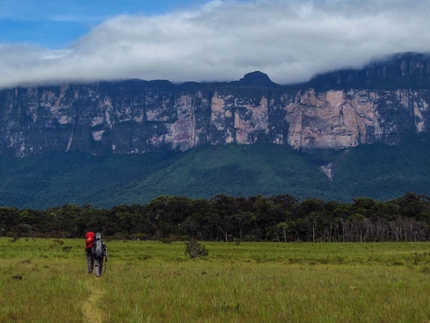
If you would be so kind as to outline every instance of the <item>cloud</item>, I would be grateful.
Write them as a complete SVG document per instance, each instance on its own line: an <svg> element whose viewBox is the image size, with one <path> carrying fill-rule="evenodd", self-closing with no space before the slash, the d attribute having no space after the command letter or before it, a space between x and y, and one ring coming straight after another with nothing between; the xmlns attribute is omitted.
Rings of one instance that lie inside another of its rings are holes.
<svg viewBox="0 0 430 323"><path fill-rule="evenodd" d="M343 67L358 67L376 56L407 51L430 52L430 35L427 31L429 27L430 5L427 0L252 0L245 2L215 0L194 9L184 10L156 16L134 15L122 15L109 19L98 25L68 48L53 50L30 45L0 45L0 87L74 81L89 81L139 78L148 80L157 79L167 79L174 82L195 81L214 81L237 80L248 72L259 70L268 74L274 82L282 84L306 81L315 74Z"/></svg>

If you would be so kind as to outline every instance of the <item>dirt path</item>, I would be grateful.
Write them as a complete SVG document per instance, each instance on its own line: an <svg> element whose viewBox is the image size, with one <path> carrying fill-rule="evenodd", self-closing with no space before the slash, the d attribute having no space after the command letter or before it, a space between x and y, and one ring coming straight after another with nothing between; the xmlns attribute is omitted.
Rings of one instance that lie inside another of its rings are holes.
<svg viewBox="0 0 430 323"><path fill-rule="evenodd" d="M88 280L89 289L91 292L90 296L85 300L82 306L82 311L84 319L84 322L98 323L102 323L103 316L101 311L97 306L103 294L99 286Z"/></svg>

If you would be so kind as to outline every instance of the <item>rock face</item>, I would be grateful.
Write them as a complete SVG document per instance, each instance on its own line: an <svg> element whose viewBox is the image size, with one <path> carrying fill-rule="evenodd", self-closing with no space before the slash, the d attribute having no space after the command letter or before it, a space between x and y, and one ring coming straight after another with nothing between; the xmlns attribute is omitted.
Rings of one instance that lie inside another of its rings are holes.
<svg viewBox="0 0 430 323"><path fill-rule="evenodd" d="M430 76L430 58L425 55L408 53L391 57L388 61L374 63L360 70L345 70L318 76L307 83L291 86L281 86L272 82L267 75L260 72L252 72L237 82L204 84L196 83L173 84L167 81L143 81L137 80L29 88L17 88L0 91L0 155L20 157L57 151L80 151L97 155L110 153L125 154L137 154L166 149L186 150L200 145L245 144L260 142L289 145L297 149L327 148L340 149L377 142L381 142L391 145L396 144L404 135L429 132Z"/></svg>

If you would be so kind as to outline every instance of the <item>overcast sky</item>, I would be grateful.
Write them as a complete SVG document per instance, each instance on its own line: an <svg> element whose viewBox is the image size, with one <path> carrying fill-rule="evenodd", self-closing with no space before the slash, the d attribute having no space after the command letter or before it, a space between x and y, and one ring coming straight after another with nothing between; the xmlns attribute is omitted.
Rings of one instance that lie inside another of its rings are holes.
<svg viewBox="0 0 430 323"><path fill-rule="evenodd" d="M345 67L358 67L376 56L409 51L430 52L430 0L424 0L225 0L123 0L119 1L83 0L0 0L0 88L22 85L58 82L110 80L136 78L148 80L165 79L175 82L194 81L225 81L238 80L246 73L258 70L267 74L275 83L284 84L308 80L314 74Z"/></svg>

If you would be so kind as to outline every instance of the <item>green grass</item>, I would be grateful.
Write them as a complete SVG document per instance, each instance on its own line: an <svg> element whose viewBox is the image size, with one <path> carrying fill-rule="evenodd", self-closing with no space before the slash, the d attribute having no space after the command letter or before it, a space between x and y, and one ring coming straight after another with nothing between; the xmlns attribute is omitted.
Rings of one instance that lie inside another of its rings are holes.
<svg viewBox="0 0 430 323"><path fill-rule="evenodd" d="M203 243L209 251L208 257L192 259L185 255L183 242L165 243L150 241L108 241L109 260L104 277L98 278L86 273L86 261L83 249L84 240L65 240L62 246L50 239L21 239L13 243L9 239L0 238L0 322L58 322L59 317L64 322L288 322L427 322L430 318L430 287L428 245L424 243L332 243L328 244L296 243Z"/></svg>

